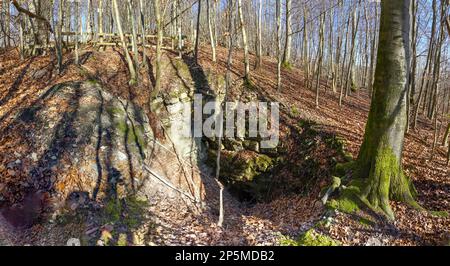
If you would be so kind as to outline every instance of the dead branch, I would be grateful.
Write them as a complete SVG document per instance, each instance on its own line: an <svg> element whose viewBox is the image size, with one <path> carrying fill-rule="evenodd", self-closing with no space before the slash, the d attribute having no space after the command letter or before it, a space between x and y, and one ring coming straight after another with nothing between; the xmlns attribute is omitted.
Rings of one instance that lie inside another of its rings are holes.
<svg viewBox="0 0 450 266"><path fill-rule="evenodd" d="M36 14L35 14L28 10L20 6L20 4L16 1L18 0L11 0L11 2L20 13L23 13L29 16L30 17L43 21L50 32L53 33L53 30L49 21L45 18Z"/></svg>

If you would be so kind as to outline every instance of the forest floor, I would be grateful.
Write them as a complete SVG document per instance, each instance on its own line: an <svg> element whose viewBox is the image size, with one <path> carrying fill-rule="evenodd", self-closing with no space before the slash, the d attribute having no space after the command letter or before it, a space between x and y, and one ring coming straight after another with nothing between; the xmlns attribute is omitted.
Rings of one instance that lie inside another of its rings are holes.
<svg viewBox="0 0 450 266"><path fill-rule="evenodd" d="M434 131L431 121L419 118L418 129L407 134L404 148L403 165L406 174L411 177L418 192L418 203L429 211L444 211L439 214L416 210L400 202L391 202L396 218L396 222L388 222L378 217L374 217L363 210L355 214L333 213L330 224L315 228L321 233L328 236L344 245L447 245L450 238L450 218L443 213L450 211L450 189L449 168L446 164L444 147L438 147L434 158L430 159ZM179 211L163 204L152 205L152 213L158 213L153 231L144 244L165 245L281 245L284 238L294 238L313 226L325 216L326 211L319 201L320 189L331 183L331 175L323 176L317 189L308 194L279 196L271 201L254 204L242 204L227 193L225 198L226 222L223 228L216 227L217 212L213 211L198 215ZM299 119L314 121L321 132L338 136L345 140L345 148L355 159L361 144L370 104L368 91L361 89L344 98L343 106L339 106L339 95L331 91L324 80L320 92L320 108L315 108L315 93L305 88L305 79L302 71L296 68L284 69L282 73L282 92L276 90L276 61L265 57L261 68L252 72L251 79L257 94L266 100L279 101L283 118L282 127L297 124ZM8 127L21 110L32 104L46 88L54 84L85 79L85 73L75 66L71 54L65 56L65 67L62 74L57 74L53 55L36 57L20 60L15 50L0 55L0 174L11 177L17 174L7 165L23 155L32 152L17 143L10 147L15 137L23 132L10 132ZM117 96L133 99L137 105L145 106L151 79L144 76L144 81L136 88L130 90L126 65L119 49L99 52L87 47L81 54L81 64L108 85L109 92ZM29 229L17 231L0 216L0 245L17 244L64 244L67 239L66 228L49 227L42 225L35 225ZM199 61L202 68L223 74L226 70L227 49L218 47L218 64L212 64L209 47L202 47ZM240 81L243 71L243 54L237 50L233 56L233 81ZM99 229L73 228L88 233ZM239 91L231 90L230 95L238 95ZM176 57L172 53L166 52L166 57ZM0 193L5 186L0 183ZM251 56L252 65L256 58Z"/></svg>

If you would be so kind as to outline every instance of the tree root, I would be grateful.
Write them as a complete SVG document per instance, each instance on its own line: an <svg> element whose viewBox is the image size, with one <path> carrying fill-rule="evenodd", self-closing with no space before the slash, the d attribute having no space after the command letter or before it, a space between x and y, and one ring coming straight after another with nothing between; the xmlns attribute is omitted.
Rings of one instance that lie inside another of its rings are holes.
<svg viewBox="0 0 450 266"><path fill-rule="evenodd" d="M340 187L341 183L341 179L338 177L332 176L333 180L332 183L321 200L324 206L326 204L329 197L334 191Z"/></svg>

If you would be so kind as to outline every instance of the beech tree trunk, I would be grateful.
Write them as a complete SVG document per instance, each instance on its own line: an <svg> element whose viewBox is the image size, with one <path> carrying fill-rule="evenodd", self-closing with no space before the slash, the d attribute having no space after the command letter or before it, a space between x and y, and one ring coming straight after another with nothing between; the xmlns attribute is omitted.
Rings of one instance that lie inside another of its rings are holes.
<svg viewBox="0 0 450 266"><path fill-rule="evenodd" d="M228 47L227 68L225 80L225 93L224 98L221 104L221 109L223 104L227 99L227 94L229 89L231 85L231 70L233 46L233 11L233 0L228 0L228 9L229 13L228 28ZM219 193L219 213L218 226L221 227L223 226L225 212L224 207L224 202L223 198L224 186L219 180L220 172L221 150L222 144L222 138L220 137L218 139L217 157L216 160L216 173L215 177L216 181L220 188ZM219 123L219 130L220 132L219 137L223 132L223 123Z"/></svg>
<svg viewBox="0 0 450 266"><path fill-rule="evenodd" d="M411 1L407 0L392 1L388 0L381 0L381 20L379 40L379 46L374 85L374 92L363 142L358 155L356 176L364 178L365 184L361 192L361 199L373 209L383 211L389 218L394 219L394 215L389 204L389 198L407 202L419 208L413 197L415 191L411 182L403 172L401 162L406 124L407 76L409 72L411 12Z"/></svg>
<svg viewBox="0 0 450 266"><path fill-rule="evenodd" d="M5 39L5 47L10 47L11 45L11 36L10 38L11 30L11 20L10 5L9 1L6 1L5 6L5 30L6 34Z"/></svg>
<svg viewBox="0 0 450 266"><path fill-rule="evenodd" d="M309 77L310 73L308 53L309 49L308 42L308 27L307 23L308 13L306 6L305 5L303 12L304 10L303 22L304 26L303 27L303 63L305 75L305 83L307 88L309 88Z"/></svg>
<svg viewBox="0 0 450 266"><path fill-rule="evenodd" d="M446 131L445 131L442 143L442 146L447 147L449 144L450 127L450 121L447 126Z"/></svg>
<svg viewBox="0 0 450 266"><path fill-rule="evenodd" d="M119 34L126 59L128 66L130 74L130 84L135 84L137 81L137 75L130 55L128 50L127 45L122 28L119 10L117 2L117 0L112 0L114 12L115 20L115 21Z"/></svg>
<svg viewBox="0 0 450 266"><path fill-rule="evenodd" d="M285 10L286 17L286 21L285 44L285 48L283 56L283 64L286 68L290 65L291 51L292 35L291 37L291 0L286 0L286 12Z"/></svg>
<svg viewBox="0 0 450 266"><path fill-rule="evenodd" d="M63 0L59 0L58 3L58 14L57 31L56 29L57 34L56 49L57 61L58 69L58 73L61 74L62 70L62 60L63 62L62 53L62 38L63 10Z"/></svg>
<svg viewBox="0 0 450 266"><path fill-rule="evenodd" d="M336 85L335 72L335 68L333 52L334 52L333 45L334 42L333 37L334 16L334 14L333 10L330 11L329 22L329 76L331 79L331 86L333 93L336 93Z"/></svg>
<svg viewBox="0 0 450 266"><path fill-rule="evenodd" d="M244 57L245 77L245 81L249 81L250 76L250 71L249 56L248 47L247 36L244 18L243 16L242 5L242 0L238 0L238 12L241 29L242 37L244 52Z"/></svg>
<svg viewBox="0 0 450 266"><path fill-rule="evenodd" d="M79 23L79 18L80 12L79 7L79 3L78 1L74 1L74 10L75 30L75 64L79 65L79 51L78 47L79 39L79 32L81 28L81 23Z"/></svg>
<svg viewBox="0 0 450 266"><path fill-rule="evenodd" d="M207 0L207 15L209 34L210 40L212 52L212 61L215 62L216 62L216 48L214 36L211 20L210 7L210 2L211 1Z"/></svg>
<svg viewBox="0 0 450 266"><path fill-rule="evenodd" d="M87 10L86 19L86 23L87 31L86 29L87 38L86 36L85 42L90 41L92 34L93 31L93 27L91 18L92 0L87 0Z"/></svg>
<svg viewBox="0 0 450 266"><path fill-rule="evenodd" d="M276 13L277 39L276 43L277 67L277 87L278 91L281 91L281 0L276 0Z"/></svg>
<svg viewBox="0 0 450 266"><path fill-rule="evenodd" d="M200 34L200 27L201 11L201 7L202 1L200 0L198 0L198 9L197 20L196 31L195 48L195 61L198 65L198 58L199 48L199 44L200 38L199 40Z"/></svg>
<svg viewBox="0 0 450 266"><path fill-rule="evenodd" d="M412 0L412 10L413 14L412 25L412 39L411 43L412 47L411 70L409 78L409 83L408 96L409 98L407 102L407 133L410 128L410 119L412 111L412 108L415 104L416 71L417 67L417 59L416 55L417 51L417 32L418 28L417 17L417 0Z"/></svg>
<svg viewBox="0 0 450 266"><path fill-rule="evenodd" d="M98 3L98 31L99 35L100 35L98 39L101 44L103 41L103 35L102 37L103 31L103 0L99 0Z"/></svg>
<svg viewBox="0 0 450 266"><path fill-rule="evenodd" d="M322 14L320 20L319 37L318 58L316 74L316 82L315 86L316 94L316 108L320 107L319 106L319 100L320 84L320 80L322 64L323 57L324 43L324 30L325 18L325 14Z"/></svg>
<svg viewBox="0 0 450 266"><path fill-rule="evenodd" d="M24 50L25 46L24 41L24 29L23 16L21 15L19 15L19 41L20 59L23 60L24 58Z"/></svg>
<svg viewBox="0 0 450 266"><path fill-rule="evenodd" d="M344 82L345 64L347 55L349 36L349 29L351 18L350 16L347 20L346 28L345 41L344 47L344 51L343 55L341 69L342 67L340 78L340 89L339 102L339 106L342 106L343 93L344 87Z"/></svg>
<svg viewBox="0 0 450 266"><path fill-rule="evenodd" d="M255 68L257 69L261 66L262 60L262 0L259 0L258 4L257 29L257 40L256 51L257 55L256 66Z"/></svg>
<svg viewBox="0 0 450 266"><path fill-rule="evenodd" d="M436 4L437 0L433 0L432 6L433 12L433 18L432 23L431 36L429 42L429 48L425 67L421 78L421 82L419 94L416 104L414 112L413 125L413 129L415 129L417 124L417 120L418 116L423 93L424 93L425 90L425 97L427 93L426 90L427 85L424 87L425 81L426 79L428 85L428 76L430 76L431 72L431 62L433 57L434 51L434 40L436 28L437 12ZM422 106L426 106L426 96L424 100L423 99L424 105Z"/></svg>
<svg viewBox="0 0 450 266"><path fill-rule="evenodd" d="M372 95L373 93L373 87L374 71L374 67L376 59L376 54L375 54L377 42L377 30L376 32L377 27L377 23L375 23L374 32L372 38L371 56L370 59L369 78L368 84L369 90L369 94ZM378 17L378 7L375 7L375 16Z"/></svg>
<svg viewBox="0 0 450 266"><path fill-rule="evenodd" d="M135 66L137 69L140 64L139 63L139 55L138 46L137 41L138 43L137 34L137 29L135 17L135 12L134 14L132 2L131 0L127 0L128 13L131 21L132 39L132 49L134 58ZM136 83L138 80L138 75L139 71L136 71Z"/></svg>
<svg viewBox="0 0 450 266"><path fill-rule="evenodd" d="M369 55L369 24L367 7L367 3L364 3L364 7L363 5L364 11L365 27L365 31L364 52L364 73L361 78L361 85L365 88L367 88L367 84L368 76L367 78L368 73Z"/></svg>
<svg viewBox="0 0 450 266"><path fill-rule="evenodd" d="M127 0L127 7L130 20L129 23L131 22L131 30L132 34L131 38L132 42L132 48L133 54L136 56L138 54L137 37L137 30L136 25L135 14L133 10L133 5L131 0Z"/></svg>
<svg viewBox="0 0 450 266"><path fill-rule="evenodd" d="M356 86L354 78L354 69L353 69L355 53L356 39L359 23L359 12L358 5L353 12L352 15L352 37L350 45L351 45L349 63L348 62L347 75L345 85L345 97L347 97L349 93L350 88L354 88L354 86ZM358 9L357 15L356 13L356 9Z"/></svg>
<svg viewBox="0 0 450 266"><path fill-rule="evenodd" d="M150 95L151 101L156 98L159 94L160 90L161 76L161 55L162 51L161 50L163 38L162 20L161 15L161 11L160 0L153 0L154 6L155 15L155 19L157 31L157 43L156 48L155 79L155 85L153 90Z"/></svg>
<svg viewBox="0 0 450 266"><path fill-rule="evenodd" d="M178 48L178 55L180 59L182 56L182 51L183 45L181 22L181 18L180 20L179 16L178 14L176 18L177 30ZM179 11L181 3L180 0L177 0L176 3L176 13L179 14Z"/></svg>
<svg viewBox="0 0 450 266"><path fill-rule="evenodd" d="M146 49L146 40L145 36L146 34L145 29L145 25L144 10L143 12L144 8L143 0L139 0L139 4L140 22L142 38L142 48L143 54L142 58L143 66L148 70L147 58Z"/></svg>

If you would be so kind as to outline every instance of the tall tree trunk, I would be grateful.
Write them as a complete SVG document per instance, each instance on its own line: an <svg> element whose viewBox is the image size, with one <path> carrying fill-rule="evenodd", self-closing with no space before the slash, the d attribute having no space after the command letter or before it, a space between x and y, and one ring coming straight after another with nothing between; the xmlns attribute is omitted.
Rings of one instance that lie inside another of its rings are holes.
<svg viewBox="0 0 450 266"><path fill-rule="evenodd" d="M133 7L132 0L127 0L127 7L131 22L132 38L132 48L136 69L140 65L139 61L139 57L137 33L137 27L136 23L134 10ZM136 82L138 81L138 77L139 71L136 71Z"/></svg>
<svg viewBox="0 0 450 266"><path fill-rule="evenodd" d="M281 91L281 40L281 0L276 0L276 29L277 27L276 34L277 39L276 43L277 67L277 91Z"/></svg>
<svg viewBox="0 0 450 266"><path fill-rule="evenodd" d="M411 70L409 78L409 84L408 95L409 99L407 103L407 132L409 132L410 126L410 120L412 111L411 107L415 107L415 95L416 89L415 91L416 80L417 58L417 33L418 29L417 16L417 11L418 9L417 4L417 0L412 0L412 8L413 12L412 25L412 47L411 66Z"/></svg>
<svg viewBox="0 0 450 266"><path fill-rule="evenodd" d="M445 131L442 143L442 146L447 147L449 144L450 127L450 122L449 122Z"/></svg>
<svg viewBox="0 0 450 266"><path fill-rule="evenodd" d="M179 15L178 14L176 19L177 29L178 47L179 58L182 58L182 54L183 42L182 35L181 20L179 17ZM177 0L176 3L176 13L179 14L179 11L181 3L180 0Z"/></svg>
<svg viewBox="0 0 450 266"><path fill-rule="evenodd" d="M257 25L257 45L256 50L257 54L256 67L254 68L258 69L261 65L262 61L262 0L259 0L258 5Z"/></svg>
<svg viewBox="0 0 450 266"><path fill-rule="evenodd" d="M210 7L210 2L211 1L207 0L207 16L209 33L211 46L212 52L212 61L215 62L216 62L216 48L214 36L211 20Z"/></svg>
<svg viewBox="0 0 450 266"><path fill-rule="evenodd" d="M145 29L145 25L144 8L143 0L139 0L139 4L140 22L142 38L142 43L143 57L142 59L144 67L148 70L149 69L148 67L146 51L146 39L145 35L146 35Z"/></svg>
<svg viewBox="0 0 450 266"><path fill-rule="evenodd" d="M119 9L117 2L117 0L112 0L113 7L114 11L115 21L119 35L126 59L130 73L130 84L134 85L137 81L137 76L136 71L134 67L132 59L129 53L127 45L124 34L122 28Z"/></svg>
<svg viewBox="0 0 450 266"><path fill-rule="evenodd" d="M113 6L110 1L109 6L111 8L108 8L109 14L109 33L114 33L114 17Z"/></svg>
<svg viewBox="0 0 450 266"><path fill-rule="evenodd" d="M7 13L2 10L5 9L5 2L4 2L0 0L0 31L3 32L5 27L6 21L6 19L4 13ZM0 40L3 40L3 47L6 47L7 45L7 43L6 36L4 36L0 35ZM0 42L0 48L2 47ZM9 1L6 2L9 4Z"/></svg>
<svg viewBox="0 0 450 266"><path fill-rule="evenodd" d="M87 0L87 5L86 22L86 35L85 42L87 42L91 40L92 33L93 31L91 14L92 6L92 0Z"/></svg>
<svg viewBox="0 0 450 266"><path fill-rule="evenodd" d="M441 60L442 46L445 36L445 26L442 22L437 47L434 71L433 76L433 87L434 95L433 100L434 104L432 107L433 110L431 116L432 118L434 115L434 135L431 153L431 160L433 160L434 155L438 140L439 135L438 120L438 107L439 103L438 98L439 90L440 66ZM442 2L441 17L441 21L443 22L445 11L445 7L444 2Z"/></svg>
<svg viewBox="0 0 450 266"><path fill-rule="evenodd" d="M231 69L233 46L233 0L228 0L228 11L229 15L228 26L228 45L229 49L228 51L227 68L225 80L226 84L225 85L225 92L224 99L222 103L226 101L228 91L231 85ZM224 219L224 203L223 196L224 188L223 184L219 181L220 171L221 152L222 142L222 138L220 137L218 139L218 146L216 162L216 172L215 179L218 184L220 189L219 194L219 213L218 226L222 227ZM223 132L223 123L219 123L219 137Z"/></svg>
<svg viewBox="0 0 450 266"><path fill-rule="evenodd" d="M103 0L99 0L98 3L98 32L99 36L98 40L101 44L103 41Z"/></svg>
<svg viewBox="0 0 450 266"><path fill-rule="evenodd" d="M350 56L347 71L347 75L345 85L345 96L347 97L349 93L350 88L354 88L354 86L356 86L354 78L354 71L353 67L354 63L354 58L356 42L356 38L358 30L359 22L359 10L357 5L356 7L352 14L352 38L351 43ZM356 12L356 9L358 9L358 12Z"/></svg>
<svg viewBox="0 0 450 266"><path fill-rule="evenodd" d="M291 32L292 32L291 27L291 0L286 0L286 8L285 12L286 16L286 26L285 47L283 57L283 65L285 66L290 66L291 50L292 37Z"/></svg>
<svg viewBox="0 0 450 266"><path fill-rule="evenodd" d="M431 67L431 62L433 57L434 51L434 40L436 28L437 13L437 9L436 4L437 0L433 0L432 6L433 12L432 27L431 32L431 36L429 41L428 52L426 63L423 73L422 73L420 89L414 112L413 127L413 129L415 129L417 124L417 120L419 112L421 100L422 100L422 95L427 86L426 84L424 89L424 85L425 81L429 79L426 77L430 75ZM424 107L426 104L426 99L424 99ZM425 95L427 94L425 90Z"/></svg>
<svg viewBox="0 0 450 266"><path fill-rule="evenodd" d="M21 15L19 15L19 41L20 59L23 60L24 58L24 50L25 46L24 41L24 32L23 27L24 29L23 16Z"/></svg>
<svg viewBox="0 0 450 266"><path fill-rule="evenodd" d="M201 11L202 1L200 0L198 0L198 9L197 20L196 31L195 48L195 63L198 64L198 60L199 44L200 38L199 40L200 34Z"/></svg>
<svg viewBox="0 0 450 266"><path fill-rule="evenodd" d="M369 88L369 93L372 97L373 91L373 86L374 72L374 68L376 59L376 55L375 50L376 52L377 36L377 30L376 32L377 26L377 21L375 21L374 32L372 38L371 56L370 61L369 80L368 84ZM378 8L379 7L375 6L375 17L377 20L378 16Z"/></svg>
<svg viewBox="0 0 450 266"><path fill-rule="evenodd" d="M339 77L340 77L338 74L338 69L343 68L340 66L341 56L342 44L344 36L344 31L339 29L337 37L335 54L336 56L335 61L334 76L335 84L338 85ZM343 2L341 0L339 3L339 9L337 10L341 10ZM336 17L339 19L341 13L339 12ZM339 25L339 23L336 24Z"/></svg>
<svg viewBox="0 0 450 266"><path fill-rule="evenodd" d="M63 3L65 4L64 17L64 25L63 23L64 28L64 32L70 32L71 30L71 18L70 9L72 2L67 0L64 0ZM65 41L66 45L68 45L70 40L70 35L66 35L66 39ZM66 47L67 49L69 48L67 47ZM64 8L64 5L63 6Z"/></svg>
<svg viewBox="0 0 450 266"><path fill-rule="evenodd" d="M75 30L75 64L78 65L79 63L79 50L78 46L79 40L79 31L81 27L81 23L79 23L79 18L78 20L80 13L79 7L79 3L80 2L76 1L74 3L74 20L75 26L74 24Z"/></svg>
<svg viewBox="0 0 450 266"><path fill-rule="evenodd" d="M176 18L175 20L176 14L175 15L176 7L176 1L172 1L171 5L170 16L170 27L171 45L171 46L172 51L175 47L176 26ZM208 0L207 1L208 3Z"/></svg>
<svg viewBox="0 0 450 266"><path fill-rule="evenodd" d="M434 78L430 78L434 75L435 70L437 53L436 50L436 45L434 34L437 24L437 1L433 1L432 10L433 8L433 14L432 35L433 41L432 46L430 46L432 50L428 71L426 79L424 100L422 108L422 112L424 115L426 111L427 112L426 116L429 117L430 113L431 104L433 96L433 86Z"/></svg>
<svg viewBox="0 0 450 266"><path fill-rule="evenodd" d="M310 72L309 65L308 50L309 52L308 39L308 11L305 4L304 8L303 25L303 63L305 75L305 84L307 88L309 88L308 83L309 85L309 78Z"/></svg>
<svg viewBox="0 0 450 266"><path fill-rule="evenodd" d="M88 0L90 1L90 12L89 10L87 16L89 16L90 20L89 19L90 26L89 24L90 29L90 33L89 31L87 38L88 37L87 41L91 41L95 38L94 33L96 31L95 26L95 10L92 3L92 0ZM81 22L80 23L81 25Z"/></svg>
<svg viewBox="0 0 450 266"><path fill-rule="evenodd" d="M250 71L249 56L247 38L245 22L244 20L242 8L242 0L238 0L238 12L241 30L244 51L244 55L245 75L245 80L249 82L250 75Z"/></svg>
<svg viewBox="0 0 450 266"><path fill-rule="evenodd" d="M446 27L449 37L450 37L450 15L446 17L445 21ZM448 3L447 4L448 6Z"/></svg>
<svg viewBox="0 0 450 266"><path fill-rule="evenodd" d="M150 101L152 101L158 96L160 91L161 75L161 55L162 51L161 46L162 48L163 32L162 24L161 11L160 0L153 0L154 5L155 19L156 26L157 32L156 56L155 79L155 86L150 96Z"/></svg>
<svg viewBox="0 0 450 266"><path fill-rule="evenodd" d="M341 69L342 67L340 78L340 83L339 81L340 86L339 105L340 106L342 106L342 101L344 92L344 82L345 66L347 54L349 37L349 32L351 17L348 17L346 26L346 30L344 47L344 51L343 55Z"/></svg>
<svg viewBox="0 0 450 266"><path fill-rule="evenodd" d="M362 81L361 85L365 88L367 88L368 73L369 55L369 24L367 6L365 2L364 4L364 8L365 28L365 32L364 51L364 73L362 76Z"/></svg>
<svg viewBox="0 0 450 266"><path fill-rule="evenodd" d="M437 116L438 107L439 101L440 74L441 68L441 60L442 48L446 33L445 32L445 16L447 8L447 5L445 1L441 1L441 10L440 15L441 13L440 22L440 32L436 46L436 53L434 63L434 67L432 83L432 99L430 96L430 102L428 112L428 116L430 120Z"/></svg>
<svg viewBox="0 0 450 266"><path fill-rule="evenodd" d="M329 75L327 76L331 77L331 86L333 93L336 93L336 89L335 70L334 58L333 54L334 50L333 48L334 44L333 36L334 18L334 14L333 10L330 10L329 21Z"/></svg>
<svg viewBox="0 0 450 266"><path fill-rule="evenodd" d="M62 63L63 59L62 48L62 35L63 15L63 0L59 0L58 3L58 13L57 32L57 37L56 48L58 71L60 75L62 72Z"/></svg>
<svg viewBox="0 0 450 266"><path fill-rule="evenodd" d="M316 94L316 108L320 107L319 106L319 101L320 83L320 79L322 64L323 57L324 43L324 30L325 18L325 14L324 14L320 16L319 36L318 59L317 65L316 76L316 82L315 86Z"/></svg>
<svg viewBox="0 0 450 266"><path fill-rule="evenodd" d="M447 165L449 165L450 163L450 145L448 145L447 158Z"/></svg>
<svg viewBox="0 0 450 266"><path fill-rule="evenodd" d="M431 119L436 115L437 107L438 90L439 86L438 86L440 74L440 63L441 53L442 41L439 41L436 48L436 56L434 64L434 68L431 86L430 91L431 89L431 94L429 103L428 112L428 118ZM441 31L441 36L443 35L442 32L444 31Z"/></svg>
<svg viewBox="0 0 450 266"><path fill-rule="evenodd" d="M363 178L365 186L362 188L360 198L373 209L385 213L390 219L394 219L394 214L389 204L389 199L394 199L406 202L420 208L413 198L414 188L410 180L404 175L401 162L406 124L407 76L409 72L411 12L411 2L407 0L392 1L388 0L381 0L381 19L379 44L374 86L374 94L371 105L363 142L358 155L356 176Z"/></svg>
<svg viewBox="0 0 450 266"><path fill-rule="evenodd" d="M6 47L10 47L11 45L11 36L10 38L11 32L11 19L10 6L10 2L8 1L6 1L5 6L5 30L6 34L5 38L6 42Z"/></svg>

